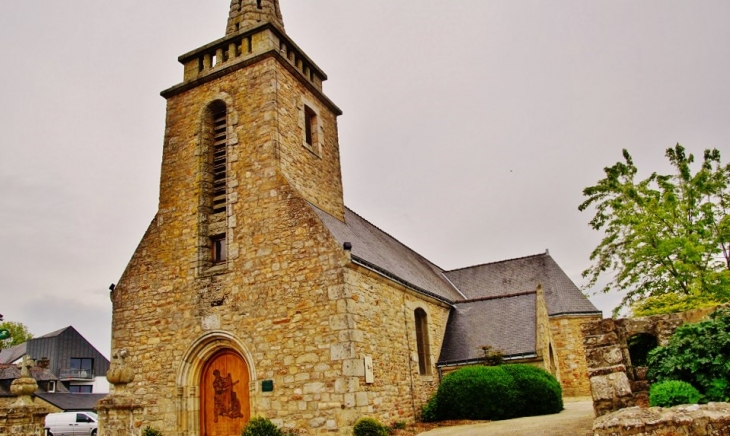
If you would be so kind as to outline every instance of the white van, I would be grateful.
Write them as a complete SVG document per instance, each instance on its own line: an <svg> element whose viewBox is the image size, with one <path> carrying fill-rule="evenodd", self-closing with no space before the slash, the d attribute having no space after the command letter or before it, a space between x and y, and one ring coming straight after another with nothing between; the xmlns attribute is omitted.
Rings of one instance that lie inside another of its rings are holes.
<svg viewBox="0 0 730 436"><path fill-rule="evenodd" d="M45 424L46 434L50 436L74 436L79 435L92 436L96 436L98 424L98 415L93 412L65 412L63 413L54 413L46 415Z"/></svg>

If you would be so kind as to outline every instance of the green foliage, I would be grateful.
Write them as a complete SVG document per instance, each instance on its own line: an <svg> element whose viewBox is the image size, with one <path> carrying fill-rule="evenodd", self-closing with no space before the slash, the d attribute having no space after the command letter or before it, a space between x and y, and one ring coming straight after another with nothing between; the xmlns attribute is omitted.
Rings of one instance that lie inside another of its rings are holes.
<svg viewBox="0 0 730 436"><path fill-rule="evenodd" d="M627 342L631 363L633 367L642 366L646 366L649 352L650 352L658 346L657 339L655 336L646 333L642 333L630 337Z"/></svg>
<svg viewBox="0 0 730 436"><path fill-rule="evenodd" d="M437 398L435 395L422 407L420 420L423 422L433 422L438 421L437 408Z"/></svg>
<svg viewBox="0 0 730 436"><path fill-rule="evenodd" d="M242 436L287 436L296 434L290 430L283 430L279 428L268 419L261 417L253 417L242 431Z"/></svg>
<svg viewBox="0 0 730 436"><path fill-rule="evenodd" d="M0 324L0 329L7 329L10 333L10 337L4 340L0 340L0 349L4 349L21 344L32 338L33 336L25 325L19 322L6 321L1 323Z"/></svg>
<svg viewBox="0 0 730 436"><path fill-rule="evenodd" d="M694 155L686 155L683 147L679 144L667 150L666 155L674 169L674 174L664 175L653 173L645 180L636 181L637 168L627 150L623 150L624 161L604 169L605 177L582 191L586 199L578 208L583 211L592 207L596 212L589 224L593 229L604 232L604 238L591 254L592 265L582 273L589 281L586 287L593 287L604 274L612 279L600 290L607 293L612 290L626 293L620 306L615 311L628 307L649 297L655 298L650 306L653 314L665 305L667 310L674 310L670 301L662 301L661 297L667 294L675 294L687 298L681 301L681 307L686 308L695 303L711 301L722 302L730 301L730 174L730 165L722 165L719 151L715 149L704 151L704 159L699 170L693 174L691 167L694 161Z"/></svg>
<svg viewBox="0 0 730 436"><path fill-rule="evenodd" d="M161 436L164 434L159 430L148 426L144 428L142 432L142 436Z"/></svg>
<svg viewBox="0 0 730 436"><path fill-rule="evenodd" d="M364 417L359 419L356 423L354 427L354 436L388 436L389 432L387 428L378 421L372 418Z"/></svg>
<svg viewBox="0 0 730 436"><path fill-rule="evenodd" d="M407 425L405 421L395 421L397 422L393 422L390 426L390 429L394 430L398 430L405 429Z"/></svg>
<svg viewBox="0 0 730 436"><path fill-rule="evenodd" d="M711 315L709 320L693 324L686 324L678 328L666 346L657 348L649 353L648 364L648 379L653 382L661 382L669 380L678 380L686 382L697 388L703 396L702 401L714 401L725 402L730 401L730 387L727 382L730 378L730 309L722 308Z"/></svg>
<svg viewBox="0 0 730 436"><path fill-rule="evenodd" d="M690 384L682 381L670 380L654 384L650 387L650 406L666 407L670 407L683 404L697 404L701 397L699 391Z"/></svg>
<svg viewBox="0 0 730 436"><path fill-rule="evenodd" d="M434 398L422 409L422 419L426 421L455 419L492 420L507 419L517 417L559 412L563 406L560 386L555 378L544 370L526 365L503 365L494 367L482 366L466 367L445 376Z"/></svg>
<svg viewBox="0 0 730 436"><path fill-rule="evenodd" d="M714 299L712 295L702 294L683 295L677 294L664 294L650 297L632 304L631 309L632 314L637 317L671 313L675 313L684 312L689 310L716 306L722 303Z"/></svg>
<svg viewBox="0 0 730 436"><path fill-rule="evenodd" d="M562 388L554 376L542 369L528 365L519 365L505 365L501 367L513 377L520 395L521 402L519 416L533 416L557 413L563 410Z"/></svg>

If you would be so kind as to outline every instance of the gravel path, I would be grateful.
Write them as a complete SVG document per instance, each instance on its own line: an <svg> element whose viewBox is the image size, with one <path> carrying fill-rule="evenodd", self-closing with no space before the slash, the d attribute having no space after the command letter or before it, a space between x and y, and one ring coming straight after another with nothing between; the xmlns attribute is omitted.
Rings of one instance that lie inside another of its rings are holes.
<svg viewBox="0 0 730 436"><path fill-rule="evenodd" d="M470 425L437 428L420 434L422 436L556 436L585 436L591 432L594 415L590 399L581 398L576 400L566 399L563 411L559 414L530 417Z"/></svg>

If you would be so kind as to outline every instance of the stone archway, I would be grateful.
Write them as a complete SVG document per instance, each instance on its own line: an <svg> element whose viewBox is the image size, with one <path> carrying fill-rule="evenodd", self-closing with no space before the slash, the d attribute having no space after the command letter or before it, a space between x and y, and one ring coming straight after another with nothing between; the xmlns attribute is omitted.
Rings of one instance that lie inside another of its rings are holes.
<svg viewBox="0 0 730 436"><path fill-rule="evenodd" d="M235 386L236 399L241 405L241 413L244 414L245 424L256 411L253 399L257 384L257 377L251 354L241 341L229 332L221 331L209 331L194 341L183 356L181 366L177 376L178 396L178 409L177 426L179 434L189 436L205 436L204 402L215 404L215 396L210 400L205 400L207 386L213 389L212 383L215 379L214 370L218 370L221 377L227 378L230 371L232 381L239 381ZM225 436L242 434L240 430L232 433L208 433L208 436L224 434ZM206 380L206 375L212 377L212 381ZM228 366L239 370L228 370Z"/></svg>
<svg viewBox="0 0 730 436"><path fill-rule="evenodd" d="M205 364L201 375L200 388L200 408L201 436L222 436L239 435L250 417L249 375L248 366L242 357L232 349L223 349L214 354Z"/></svg>

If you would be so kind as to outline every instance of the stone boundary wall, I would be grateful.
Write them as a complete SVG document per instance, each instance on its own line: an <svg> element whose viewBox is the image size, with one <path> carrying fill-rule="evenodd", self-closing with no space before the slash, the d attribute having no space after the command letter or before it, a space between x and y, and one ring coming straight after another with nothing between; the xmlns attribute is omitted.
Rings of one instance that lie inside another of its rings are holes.
<svg viewBox="0 0 730 436"><path fill-rule="evenodd" d="M582 326L583 341L588 365L588 373L596 417L624 408L635 406L648 406L648 396L649 384L646 378L646 368L632 365L629 352L628 340L638 334L648 334L655 337L659 346L666 345L677 328L683 324L697 322L705 318L718 308L712 307L679 313L646 317L618 319L604 319L587 323Z"/></svg>
<svg viewBox="0 0 730 436"><path fill-rule="evenodd" d="M633 407L621 410L599 417L594 421L593 430L594 436L700 436L730 436L730 403L710 403L706 405L684 405L666 409L658 407L646 408Z"/></svg>
<svg viewBox="0 0 730 436"><path fill-rule="evenodd" d="M0 407L0 435L27 436L37 436L45 434L44 427L46 415L50 412L47 408L32 405L24 405L20 406Z"/></svg>

